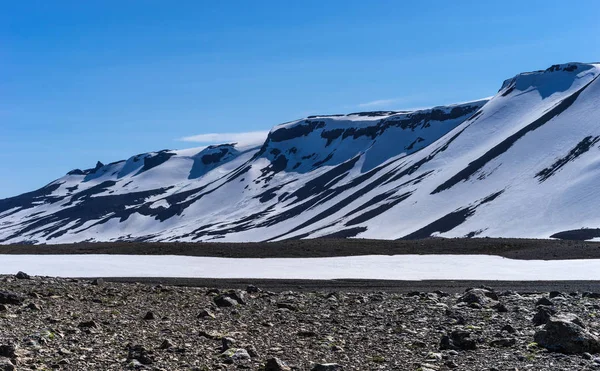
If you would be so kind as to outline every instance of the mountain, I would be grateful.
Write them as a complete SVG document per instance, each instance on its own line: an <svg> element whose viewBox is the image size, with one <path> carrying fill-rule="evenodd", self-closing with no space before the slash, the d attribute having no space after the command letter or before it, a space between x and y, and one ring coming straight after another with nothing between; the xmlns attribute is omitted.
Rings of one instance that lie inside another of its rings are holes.
<svg viewBox="0 0 600 371"><path fill-rule="evenodd" d="M352 237L385 239L476 236L592 239L600 236L600 144L600 64L571 63L551 66L546 70L520 74L505 81L494 98L416 111L350 113L346 115L313 116L273 127L263 143L241 145L234 143L176 151L165 150L137 155L126 160L83 170L75 170L35 191L0 201L0 243L58 243L84 241L142 240L155 241L256 241L324 237Z"/></svg>

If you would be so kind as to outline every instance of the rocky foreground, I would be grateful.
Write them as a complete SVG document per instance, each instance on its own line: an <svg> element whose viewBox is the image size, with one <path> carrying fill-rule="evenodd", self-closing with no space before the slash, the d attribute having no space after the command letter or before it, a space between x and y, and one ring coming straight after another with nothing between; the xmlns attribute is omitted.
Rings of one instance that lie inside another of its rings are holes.
<svg viewBox="0 0 600 371"><path fill-rule="evenodd" d="M338 370L575 370L600 369L600 321L600 294L585 292L518 293L514 292L495 292L488 288L474 288L460 294L448 294L440 291L403 294L379 292L366 293L336 292L268 292L251 285L245 291L156 285L112 283L101 281L32 277L20 272L17 276L0 276L0 370L112 370L135 369L160 370Z"/></svg>

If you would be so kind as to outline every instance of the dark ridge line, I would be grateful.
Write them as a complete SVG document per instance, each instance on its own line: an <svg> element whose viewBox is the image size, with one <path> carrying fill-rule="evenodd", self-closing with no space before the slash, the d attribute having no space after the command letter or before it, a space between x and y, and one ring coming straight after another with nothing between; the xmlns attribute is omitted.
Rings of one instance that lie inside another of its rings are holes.
<svg viewBox="0 0 600 371"><path fill-rule="evenodd" d="M582 140L573 148L569 152L565 157L560 158L554 162L551 166L545 168L536 174L535 177L539 178L539 182L542 183L554 175L564 167L568 163L574 160L583 154L589 151L591 147L595 145L600 140L600 136L593 137L591 136L587 136Z"/></svg>
<svg viewBox="0 0 600 371"><path fill-rule="evenodd" d="M458 209L409 234L399 239L402 240L415 240L429 238L433 233L437 232L444 233L449 231L464 223L469 217L473 215L478 207L494 200L505 191L501 190L486 197L479 202L473 205Z"/></svg>
<svg viewBox="0 0 600 371"><path fill-rule="evenodd" d="M468 180L473 174L479 170L489 162L502 154L512 147L519 139L528 133L539 128L555 117L559 115L572 105L583 91L597 79L599 75L579 90L563 100L557 105L532 123L523 128L516 133L510 136L477 159L471 162L467 167L460 171L435 189L431 194L435 194L441 192L450 188L462 181Z"/></svg>

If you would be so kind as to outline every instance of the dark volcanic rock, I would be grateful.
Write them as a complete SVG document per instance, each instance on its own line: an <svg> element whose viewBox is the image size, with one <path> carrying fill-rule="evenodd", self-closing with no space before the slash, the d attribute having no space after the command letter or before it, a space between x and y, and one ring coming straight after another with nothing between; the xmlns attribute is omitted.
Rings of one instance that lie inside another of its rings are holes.
<svg viewBox="0 0 600 371"><path fill-rule="evenodd" d="M31 279L30 275L27 274L27 273L20 271L14 276L18 279Z"/></svg>
<svg viewBox="0 0 600 371"><path fill-rule="evenodd" d="M152 356L152 352L147 350L141 345L131 345L131 344L127 346L128 353L127 357L127 361L137 360L140 364L146 365L153 364L154 360Z"/></svg>
<svg viewBox="0 0 600 371"><path fill-rule="evenodd" d="M334 363L327 363L325 364L315 364L311 371L342 371L343 367L341 365Z"/></svg>
<svg viewBox="0 0 600 371"><path fill-rule="evenodd" d="M265 364L264 371L291 371L291 369L286 363L281 360L277 358L271 358L267 360Z"/></svg>
<svg viewBox="0 0 600 371"><path fill-rule="evenodd" d="M21 295L13 292L1 291L0 292L0 304L17 305L19 305L23 303L24 299L25 298Z"/></svg>
<svg viewBox="0 0 600 371"><path fill-rule="evenodd" d="M571 318L551 317L543 328L535 333L534 340L541 346L553 352L569 353L596 353L600 352L600 342L598 338L579 325L573 322Z"/></svg>
<svg viewBox="0 0 600 371"><path fill-rule="evenodd" d="M556 310L551 307L549 307L541 305L537 307L537 311L532 320L532 321L535 326L539 326L547 323L551 316L555 314L556 314Z"/></svg>
<svg viewBox="0 0 600 371"><path fill-rule="evenodd" d="M470 289L458 299L458 302L464 302L470 304L476 303L482 306L489 304L492 300L497 302L498 298L494 292L486 289L476 288L474 289Z"/></svg>
<svg viewBox="0 0 600 371"><path fill-rule="evenodd" d="M455 350L473 350L477 349L477 345L476 341L470 338L470 332L461 330L454 330L448 335L443 336L440 342L440 350L448 350L450 349Z"/></svg>

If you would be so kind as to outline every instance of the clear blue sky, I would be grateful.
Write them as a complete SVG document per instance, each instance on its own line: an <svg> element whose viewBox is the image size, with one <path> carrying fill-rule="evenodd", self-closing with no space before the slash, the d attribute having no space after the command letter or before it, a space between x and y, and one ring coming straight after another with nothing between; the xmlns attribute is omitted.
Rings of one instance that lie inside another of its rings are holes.
<svg viewBox="0 0 600 371"><path fill-rule="evenodd" d="M93 167L96 161L110 162L148 151L203 145L179 140L183 137L207 133L230 133L269 130L273 125L311 114L420 107L458 102L493 95L504 79L524 71L542 69L559 62L600 60L598 1L376 1L329 0L307 1L212 1L0 0L0 199L40 187L72 169Z"/></svg>

